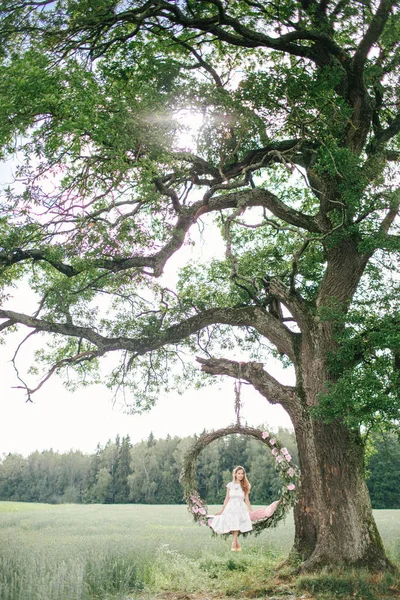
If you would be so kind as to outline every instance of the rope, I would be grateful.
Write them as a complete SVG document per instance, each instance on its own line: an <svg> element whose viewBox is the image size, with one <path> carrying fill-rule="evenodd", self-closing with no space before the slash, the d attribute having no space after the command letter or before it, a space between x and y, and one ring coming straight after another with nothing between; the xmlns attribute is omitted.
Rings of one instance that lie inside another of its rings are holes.
<svg viewBox="0 0 400 600"><path fill-rule="evenodd" d="M243 405L241 401L241 395L240 397L241 389L241 382L236 382L235 380L234 384L235 400L234 404L234 408L236 416L236 423L239 427L241 426L240 415L240 411Z"/></svg>
<svg viewBox="0 0 400 600"><path fill-rule="evenodd" d="M239 370L238 377L239 375L237 382L235 379L234 384L234 395L235 393L234 409L236 416L236 422L237 426L241 427L240 416L240 411L243 405L243 404L241 400L241 387L242 383L240 379L241 379L241 363L239 363Z"/></svg>

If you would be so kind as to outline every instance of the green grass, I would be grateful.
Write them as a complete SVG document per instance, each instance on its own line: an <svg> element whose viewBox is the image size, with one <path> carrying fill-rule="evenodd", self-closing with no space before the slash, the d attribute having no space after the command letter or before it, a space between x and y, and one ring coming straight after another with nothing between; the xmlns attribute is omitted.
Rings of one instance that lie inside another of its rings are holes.
<svg viewBox="0 0 400 600"><path fill-rule="evenodd" d="M339 599L387 600L400 597L399 579L389 574L377 579L367 573L335 572L295 578L283 569L277 572L276 567L287 555L292 545L294 530L291 517L274 529L265 531L258 537L248 536L242 540L242 554L231 554L229 540L212 537L209 530L193 524L185 506L103 505L46 505L0 502L0 600L129 600L171 598L188 593L190 598L219 597L242 597L265 598L274 595L283 599L290 594L321 600ZM400 511L375 511L375 517L390 558L400 565Z"/></svg>

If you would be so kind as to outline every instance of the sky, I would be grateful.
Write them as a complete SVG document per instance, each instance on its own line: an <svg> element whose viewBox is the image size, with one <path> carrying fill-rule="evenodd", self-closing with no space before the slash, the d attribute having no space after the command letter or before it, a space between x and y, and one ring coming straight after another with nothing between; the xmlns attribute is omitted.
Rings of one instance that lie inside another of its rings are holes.
<svg viewBox="0 0 400 600"><path fill-rule="evenodd" d="M105 445L108 440L129 435L133 444L146 438L152 433L157 438L164 438L168 435L181 437L227 426L235 421L233 380L218 378L218 384L196 391L188 391L181 396L176 393L161 396L153 410L144 414L126 414L123 406L113 403L113 392L100 385L80 389L72 393L64 388L60 379L54 376L33 395L33 403L27 402L24 391L15 387L21 384L17 379L11 360L18 344L27 333L26 328L23 333L12 335L4 345L0 345L0 457L10 453L19 453L26 456L37 450L41 451L50 449L61 452L67 452L72 449L90 453L95 451L97 444ZM251 426L264 425L275 431L279 426L293 429L288 414L279 406L272 406L251 386L243 385L242 390L242 421ZM199 231L193 230L190 237L195 244L182 249L186 260L209 259L221 243L216 237L211 240L200 237ZM30 312L28 299L30 292L26 284L22 284L10 293L14 295L7 304L8 308L22 312ZM268 371L284 384L293 384L293 373L283 369L277 361L268 364ZM172 287L182 260L176 254L169 262L165 276L168 287ZM7 164L0 164L0 183L11 183L11 172L15 164L11 161ZM28 366L30 356L22 351L19 363L22 370ZM183 115L192 128L196 115ZM181 144L188 145L192 144L189 131L186 138L182 137Z"/></svg>

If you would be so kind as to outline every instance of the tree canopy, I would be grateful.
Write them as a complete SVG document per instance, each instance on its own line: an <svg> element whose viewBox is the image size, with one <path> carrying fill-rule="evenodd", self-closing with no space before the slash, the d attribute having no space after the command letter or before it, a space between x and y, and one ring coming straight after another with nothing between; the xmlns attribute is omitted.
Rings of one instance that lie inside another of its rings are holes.
<svg viewBox="0 0 400 600"><path fill-rule="evenodd" d="M352 425L378 417L398 418L398 403L394 409L399 364L398 265L399 238L395 219L399 204L397 172L399 155L398 16L394 2L281 2L276 5L259 2L117 2L113 1L31 2L16 1L2 5L1 138L4 158L17 152L16 182L3 194L0 262L4 287L27 277L40 302L36 312L24 315L4 308L2 330L19 323L50 334L50 351L41 350L40 357L54 371L72 367L85 378L104 354L119 352L120 358L108 380L111 386L134 385L137 404L141 402L137 384L144 381L143 396L152 401L185 346L216 353L214 339L221 336L223 348L237 342L253 352L255 338L266 335L282 357L293 363L296 334L288 321L304 321L304 305L321 319L333 319L339 325L342 347L332 359L332 368L341 377L330 395L330 407L335 416L348 413L347 393L356 386L358 394L347 417ZM170 257L188 244L191 227L208 222L214 215L227 251L208 263L186 265L174 290L156 282ZM328 284L335 273L334 249L346 243L358 249L354 280L327 297ZM286 306L285 318L277 322L273 310L274 297ZM201 118L201 126L182 135L189 120ZM223 324L241 328L242 333L233 340ZM260 315L268 305L271 317L261 326ZM190 135L190 148L181 147Z"/></svg>

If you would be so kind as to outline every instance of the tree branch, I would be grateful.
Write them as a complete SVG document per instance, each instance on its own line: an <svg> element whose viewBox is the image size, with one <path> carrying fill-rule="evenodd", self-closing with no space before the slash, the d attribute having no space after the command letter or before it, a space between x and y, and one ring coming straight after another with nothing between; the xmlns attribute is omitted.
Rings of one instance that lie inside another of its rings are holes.
<svg viewBox="0 0 400 600"><path fill-rule="evenodd" d="M388 127L380 131L379 134L372 139L368 147L368 152L379 150L389 141L394 137L400 132L400 112L399 112ZM399 160L399 154L397 151L393 151L391 159L390 156L391 151L388 149L388 160Z"/></svg>
<svg viewBox="0 0 400 600"><path fill-rule="evenodd" d="M83 338L87 340L97 347L102 348L106 347L110 345L110 340L102 336L89 327L83 327L75 325L71 323L59 323L47 321L43 319L39 319L26 314L4 309L0 309L0 318L4 318L8 319L16 324L21 324L39 331L60 334L68 336ZM111 349L109 346L107 349Z"/></svg>
<svg viewBox="0 0 400 600"><path fill-rule="evenodd" d="M198 201L189 207L184 208L179 205L179 214L176 222L171 231L171 236L168 242L156 253L148 256L139 255L126 258L118 257L111 259L100 258L87 261L87 267L75 267L53 259L47 250L14 248L14 250L0 252L0 266L7 267L26 260L45 261L67 277L73 277L80 274L88 268L97 268L116 273L132 269L137 269L155 277L161 276L165 265L168 260L183 244L187 233L195 221L203 214L241 206L253 207L258 206L266 208L276 216L286 222L315 233L320 232L320 228L314 218L291 208L278 199L275 195L265 190L256 188L228 194L222 194L212 199L212 194L219 190L230 189L227 185L220 185L207 192L203 200ZM151 273L142 270L146 268L152 269ZM178 209L176 197L174 206ZM245 185L244 181L237 186ZM167 195L174 195L173 191Z"/></svg>
<svg viewBox="0 0 400 600"><path fill-rule="evenodd" d="M303 330L310 326L310 315L305 301L300 295L286 287L283 282L278 279L272 279L270 286L270 293L277 298L289 311L293 316L300 330Z"/></svg>
<svg viewBox="0 0 400 600"><path fill-rule="evenodd" d="M176 43L187 49L190 53L194 55L198 62L200 67L201 67L210 74L215 83L217 88L224 88L223 83L219 75L215 69L206 61L198 51L185 41L180 39L175 36L171 36L171 39Z"/></svg>
<svg viewBox="0 0 400 600"><path fill-rule="evenodd" d="M85 352L81 352L73 356L68 358L62 359L53 365L47 373L41 380L38 385L34 388L29 388L25 383L21 386L14 386L18 389L24 389L27 394L27 401L32 401L31 396L43 386L52 376L55 373L60 369L65 366L79 364L93 360L96 358L101 356L104 353L100 351L87 351Z"/></svg>
<svg viewBox="0 0 400 600"><path fill-rule="evenodd" d="M2 331L16 324L16 323L14 320L10 319L0 324L0 331Z"/></svg>
<svg viewBox="0 0 400 600"><path fill-rule="evenodd" d="M208 358L196 357L197 362L201 364L201 370L206 373L212 375L226 375L238 379L242 379L248 382L252 385L272 404L281 404L291 416L299 411L299 403L295 387L282 384L278 381L264 369L262 363L252 362L238 362L226 359Z"/></svg>
<svg viewBox="0 0 400 600"><path fill-rule="evenodd" d="M388 212L382 221L380 225L379 232L381 234L387 234L396 217L399 213L400 205L400 188L397 192L397 197L393 204L388 211ZM388 238L391 236L385 236ZM391 237L397 237L396 235Z"/></svg>
<svg viewBox="0 0 400 600"><path fill-rule="evenodd" d="M400 251L400 235L392 235L388 234L383 237L381 236L377 237L376 248L391 251Z"/></svg>
<svg viewBox="0 0 400 600"><path fill-rule="evenodd" d="M192 176L196 178L203 177L208 174L213 178L205 184L212 186L220 183L259 169L265 168L269 165L277 163L293 163L305 168L309 165L310 159L314 156L317 149L317 145L297 138L292 138L283 140L272 142L266 146L248 151L240 161L232 162L224 165L219 169L202 158L191 153L183 152L177 152L177 157L193 164Z"/></svg>
<svg viewBox="0 0 400 600"><path fill-rule="evenodd" d="M191 11L183 12L181 3L162 0L135 2L135 8L131 7L120 12L106 9L88 13L86 22L80 22L62 31L53 31L46 22L43 26L39 27L40 22L32 22L29 30L51 36L53 42L58 39L57 45L65 57L68 53L83 49L90 52L91 57L100 57L115 43L125 43L136 35L141 28L152 29L156 34L160 27L160 19L182 28L201 31L237 47L252 48L264 47L288 53L292 55L307 58L320 65L326 64L327 55L343 59L344 51L336 44L333 37L318 29L318 24L312 29L307 30L287 20L286 26L295 29L277 37L270 36L241 19L231 17L222 2L209 2L216 7L216 14L202 16ZM53 3L43 0L43 2L15 2L7 12L6 17L11 12L17 13L30 6L39 8ZM8 35L20 31L18 20L13 27L9 26L3 30ZM259 14L262 19L264 10L260 7ZM130 26L127 32L124 26ZM278 10L277 19L281 18Z"/></svg>
<svg viewBox="0 0 400 600"><path fill-rule="evenodd" d="M400 162L400 151L390 150L386 150L384 153L384 157L385 157L387 161L392 162Z"/></svg>
<svg viewBox="0 0 400 600"><path fill-rule="evenodd" d="M336 44L332 38L315 30L305 30L298 28L277 38L271 37L259 31L228 15L222 4L218 2L218 15L205 18L186 16L176 4L160 2L161 14L173 23L188 28L196 29L207 33L211 33L219 39L232 45L250 48L264 47L285 52L297 56L307 58L318 64L322 61L321 56L312 46L302 45L295 43L303 40L312 41L317 45L322 46L332 55L343 57L343 50ZM228 30L228 26L234 33Z"/></svg>
<svg viewBox="0 0 400 600"><path fill-rule="evenodd" d="M364 36L360 42L354 55L353 61L355 69L359 71L363 69L367 56L373 45L380 37L389 18L392 9L395 3L391 0L382 0Z"/></svg>
<svg viewBox="0 0 400 600"><path fill-rule="evenodd" d="M284 203L275 195L261 188L256 188L249 190L244 190L218 196L211 199L208 204L199 206L200 214L228 208L234 208L240 206L245 207L250 207L259 206L268 209L274 216L279 218L285 222L314 233L321 233L321 230L315 218L299 211L293 209Z"/></svg>
<svg viewBox="0 0 400 600"><path fill-rule="evenodd" d="M36 330L86 339L104 353L110 351L127 350L137 355L141 355L169 344L175 344L184 340L202 329L215 324L223 324L242 327L252 327L272 342L277 348L279 352L287 355L294 363L295 359L294 341L296 336L274 317L261 307L244 307L240 308L219 308L209 309L147 337L137 338L129 338L124 336L109 338L101 335L89 327L78 326L71 323L56 323L8 310L0 309L0 318L8 319Z"/></svg>

